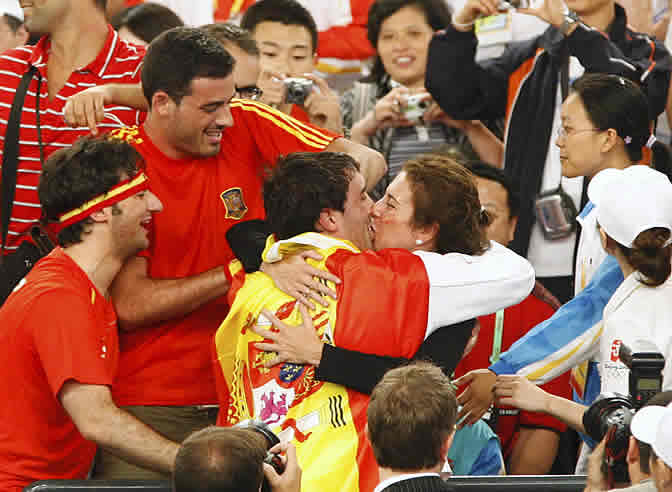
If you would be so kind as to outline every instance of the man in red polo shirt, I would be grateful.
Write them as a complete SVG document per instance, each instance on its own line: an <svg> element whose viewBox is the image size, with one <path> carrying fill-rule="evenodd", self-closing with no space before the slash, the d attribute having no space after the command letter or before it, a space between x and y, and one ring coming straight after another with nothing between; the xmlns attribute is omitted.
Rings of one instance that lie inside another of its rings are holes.
<svg viewBox="0 0 672 492"><path fill-rule="evenodd" d="M51 0L47 2L30 2L22 0L26 26L30 32L46 33L36 46L25 46L0 54L0 116L0 135L6 135L11 104L22 77L31 68L35 68L25 99L20 124L16 186L6 240L0 254L12 254L27 238L29 230L38 222L41 212L36 190L43 162L53 151L73 143L78 137L89 133L88 128L71 128L64 123L62 111L66 98L86 88L105 83L138 83L139 69L144 52L141 48L130 46L123 42L107 23L105 17L105 0ZM138 111L116 106L104 108L105 117L99 126L104 130L138 123ZM11 291L11 286L7 286L7 292L0 292L0 303ZM0 267L0 278L6 278ZM4 138L0 145L4 148Z"/></svg>
<svg viewBox="0 0 672 492"><path fill-rule="evenodd" d="M508 474L539 475L549 473L558 449L559 434L567 428L562 422L544 414L521 411L512 407L498 407L494 427L500 439ZM537 324L551 316L555 309L549 304L532 293L520 303L493 314L479 317L477 326L481 329L475 334L465 350L466 354L456 368L454 376L458 377L474 369L485 367L495 361L499 353L504 351ZM510 181L502 171L486 164L475 164L470 168L475 176L482 206L486 209L492 220L487 232L488 238L506 245L512 240L516 225L519 203ZM542 386L548 391L566 398L570 397L569 372Z"/></svg>

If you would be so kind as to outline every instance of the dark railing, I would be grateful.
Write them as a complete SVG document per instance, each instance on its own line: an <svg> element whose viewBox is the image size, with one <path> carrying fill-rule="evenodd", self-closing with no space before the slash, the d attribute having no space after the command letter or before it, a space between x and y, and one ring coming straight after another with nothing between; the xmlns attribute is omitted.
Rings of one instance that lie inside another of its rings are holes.
<svg viewBox="0 0 672 492"><path fill-rule="evenodd" d="M457 492L580 492L584 491L586 476L556 475L558 476L453 476L446 481ZM137 481L133 480L117 481L82 480L45 480L36 482L25 488L23 492L127 492L131 491L142 492L171 492L171 486L170 481Z"/></svg>

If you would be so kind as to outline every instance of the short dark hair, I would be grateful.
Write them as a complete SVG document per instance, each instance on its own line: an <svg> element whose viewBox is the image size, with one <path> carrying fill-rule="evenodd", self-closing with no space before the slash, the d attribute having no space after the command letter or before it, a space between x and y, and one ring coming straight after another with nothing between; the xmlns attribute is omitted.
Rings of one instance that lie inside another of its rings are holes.
<svg viewBox="0 0 672 492"><path fill-rule="evenodd" d="M501 185L507 191L507 202L509 210L509 218L518 217L520 210L520 196L518 190L515 188L511 179L503 170L481 161L470 161L465 166L471 171L474 176L495 182Z"/></svg>
<svg viewBox="0 0 672 492"><path fill-rule="evenodd" d="M90 200L108 191L123 179L134 176L144 165L144 161L140 154L128 143L103 137L84 136L79 138L71 147L60 149L50 155L43 168L38 187L38 194L43 212L43 219L47 222L55 222L61 214L75 209ZM88 217L63 229L58 236L58 242L63 246L68 246L82 241L92 221Z"/></svg>
<svg viewBox="0 0 672 492"><path fill-rule="evenodd" d="M259 0L247 9L241 20L241 27L248 30L253 33L258 25L263 22L275 22L287 25L298 25L306 28L310 34L312 43L312 52L316 53L318 45L318 31L314 18L305 7L295 0Z"/></svg>
<svg viewBox="0 0 672 492"><path fill-rule="evenodd" d="M434 467L446 459L441 453L442 447L455 428L458 403L449 378L436 366L428 362L416 362L388 371L372 391L367 412L368 433L378 466L401 471L415 471Z"/></svg>
<svg viewBox="0 0 672 492"><path fill-rule="evenodd" d="M147 43L149 43L161 33L175 27L183 26L184 24L181 18L174 12L166 6L152 2L146 2L141 4L127 8L118 14L112 19L111 23L114 29L118 31L120 28L125 27L133 33L133 34Z"/></svg>
<svg viewBox="0 0 672 492"><path fill-rule="evenodd" d="M17 17L13 15L5 13L3 17L10 30L15 34L17 33L19 28L24 25L23 21Z"/></svg>
<svg viewBox="0 0 672 492"><path fill-rule="evenodd" d="M651 125L656 116L651 113L647 97L637 84L621 76L599 73L586 73L575 81L572 85L573 91L577 93L591 121L596 129L603 130L613 128L625 142L625 147L629 158L633 163L641 160L643 156L642 150L646 145L651 135ZM672 179L672 155L669 147L660 141L656 141L651 145L653 167Z"/></svg>
<svg viewBox="0 0 672 492"><path fill-rule="evenodd" d="M176 456L173 474L173 492L258 492L263 478L263 461L266 455L266 442L264 437L253 430L210 426L191 434L181 445Z"/></svg>
<svg viewBox="0 0 672 492"><path fill-rule="evenodd" d="M217 40L198 28L177 27L162 33L150 43L144 59L141 74L141 78L144 95L150 105L154 94L159 91L164 91L176 104L180 103L183 97L190 94L192 81L198 77L213 78L225 78L232 74L235 61L231 55L225 50ZM174 62L179 59L179 63Z"/></svg>
<svg viewBox="0 0 672 492"><path fill-rule="evenodd" d="M367 28L367 37L373 47L377 49L378 39L382 24L386 19L405 7L415 7L423 12L428 23L434 31L442 29L449 25L451 21L450 11L445 0L376 0L371 6L368 13ZM371 73L364 80L370 82L381 82L386 73L380 57L376 55L371 69Z"/></svg>
<svg viewBox="0 0 672 492"><path fill-rule="evenodd" d="M344 210L349 185L355 174L359 169L359 164L350 156L344 153L324 152L317 153L305 152L296 152L279 159L269 178L264 185L263 196L269 230L274 233L279 241L302 233L315 231L315 225L323 209Z"/></svg>
<svg viewBox="0 0 672 492"><path fill-rule="evenodd" d="M215 38L222 44L231 43L237 46L244 52L255 57L259 55L259 49L256 42L249 31L233 23L228 22L226 23L214 23L205 25L201 27L207 34Z"/></svg>
<svg viewBox="0 0 672 492"><path fill-rule="evenodd" d="M651 474L650 463L650 457L652 456L653 452L651 445L643 442L635 438L638 446L640 458L640 471L645 474L649 475ZM663 391L655 395L647 402L645 406L661 406L665 407L672 402L672 391Z"/></svg>
<svg viewBox="0 0 672 492"><path fill-rule="evenodd" d="M443 254L454 252L470 255L481 255L488 247L485 228L488 224L488 215L482 212L477 188L472 175L465 167L449 158L438 154L421 154L403 163L402 171L406 173L412 191L414 212L412 219L414 224L419 227L435 224L439 226L436 248L436 252Z"/></svg>

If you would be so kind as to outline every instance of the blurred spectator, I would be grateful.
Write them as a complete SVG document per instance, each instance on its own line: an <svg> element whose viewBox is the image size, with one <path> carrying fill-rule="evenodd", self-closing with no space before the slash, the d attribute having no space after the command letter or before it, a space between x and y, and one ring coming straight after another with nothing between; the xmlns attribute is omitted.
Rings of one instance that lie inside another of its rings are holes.
<svg viewBox="0 0 672 492"><path fill-rule="evenodd" d="M438 367L426 362L416 362L387 372L372 392L367 411L367 432L379 469L380 482L373 492L414 491L448 491L453 489L438 475L445 462L455 431L457 402L450 380Z"/></svg>
<svg viewBox="0 0 672 492"><path fill-rule="evenodd" d="M480 159L495 165L500 162L503 151L502 143L479 121L456 121L448 117L431 99L424 86L428 48L433 32L450 24L450 13L443 0L376 0L369 13L368 38L378 50L371 73L363 82L357 84L342 97L341 107L344 127L353 140L368 145L384 154L388 162L388 172L376 190L376 198L382 195L405 161L420 153L427 152L443 143L458 143L474 148ZM420 99L416 102L409 103L410 96Z"/></svg>
<svg viewBox="0 0 672 492"><path fill-rule="evenodd" d="M256 102L234 99L233 59L217 40L197 28L178 27L163 33L150 44L142 68L142 88L151 107L143 126L121 129L112 136L131 142L146 159L146 172L167 210L153 222L151 246L142 254L129 259L116 278L111 294L119 317L121 347L120 372L113 388L114 400L166 436L179 443L192 432L215 422L217 397L209 345L218 323L230 308L225 296L231 284L225 268L233 257L225 238L226 231L240 220L263 217L261 192L263 169L280 155L300 150L309 152L327 149L352 154L373 178L382 174L383 160L377 153L295 120ZM152 471L134 467L109 453L103 453L98 472L102 478L158 478Z"/></svg>
<svg viewBox="0 0 672 492"><path fill-rule="evenodd" d="M549 473L555 459L559 443L559 434L567 428L565 424L544 414L525 412L512 407L497 407L492 410L491 423L500 439L508 473L516 475L541 475ZM459 377L471 370L485 367L498 360L500 353L506 350L532 328L552 315L555 309L532 294L521 303L478 319L480 327L455 371L455 377ZM487 229L488 239L507 245L512 240L519 209L519 198L510 180L503 171L483 163L475 163L467 166L475 176L481 204L487 211L491 221ZM569 371L543 386L547 391L566 398L570 398Z"/></svg>
<svg viewBox="0 0 672 492"><path fill-rule="evenodd" d="M260 72L259 50L256 42L248 31L232 23L216 23L207 25L201 27L206 33L216 38L232 56L236 62L234 66L233 74L236 90L236 97L244 99L258 100L263 93L257 84Z"/></svg>
<svg viewBox="0 0 672 492"><path fill-rule="evenodd" d="M111 82L134 83L139 82L139 68L145 51L140 47L130 46L120 41L116 32L107 24L104 11L105 0L80 0L76 2L58 2L62 7L55 9L44 2L34 2L26 9L25 23L29 32L45 34L37 45L18 48L0 55L0 84L4 89L0 94L0 135L5 135L14 93L25 73L32 73L21 117L16 184L7 240L0 254L12 254L21 246L26 254L33 255L30 250L36 251L31 242L26 240L30 230L39 220L41 213L36 190L42 163L52 152L74 142L76 138L89 132L87 128L68 128L63 120L62 111L67 98L85 88ZM112 108L100 106L96 108L100 115L102 130L138 123L139 112L126 107L116 106Z"/></svg>
<svg viewBox="0 0 672 492"><path fill-rule="evenodd" d="M250 7L242 18L241 26L251 32L259 47L262 72L258 84L262 91L261 101L275 107L301 121L309 122L328 129L336 133L341 133L342 129L340 109L338 95L330 89L323 79L314 75L317 53L318 34L316 24L309 11L295 0L261 0ZM294 102L287 97L291 94L286 81L297 78L302 79L309 85L301 90L308 96L300 97Z"/></svg>
<svg viewBox="0 0 672 492"><path fill-rule="evenodd" d="M29 38L29 34L24 24L24 19L23 12L19 4L18 0L0 0L0 53L23 45L27 44Z"/></svg>
<svg viewBox="0 0 672 492"><path fill-rule="evenodd" d="M172 492L260 492L264 475L270 484L270 492L300 492L301 480L301 470L298 464L295 449L291 444L279 444L270 449L271 453L287 452L281 458L285 469L279 476L272 467L264 462L267 456L266 439L256 431L245 429L214 427L208 427L190 435L181 445L176 457L172 481L173 485Z"/></svg>
<svg viewBox="0 0 672 492"><path fill-rule="evenodd" d="M33 481L44 479L84 479L89 471L98 446L136 463L165 472L172 470L177 447L116 406L109 391L117 372L119 357L116 317L109 295L109 287L125 260L149 245L147 228L153 213L162 211L162 204L149 189L147 178L140 170L143 164L141 156L128 144L84 137L71 146L53 153L44 166L38 189L46 220L59 224L59 245L34 268L0 309L0 347L5 383L0 386L0 394L4 403L0 412L0 487L3 491L18 492Z"/></svg>
<svg viewBox="0 0 672 492"><path fill-rule="evenodd" d="M567 86L584 72L607 72L621 75L640 84L648 97L652 120L664 110L667 99L672 61L662 44L628 29L625 10L613 1L572 3L575 13L565 16L565 5L560 0L546 0L538 8L518 9L551 24L543 34L527 42L512 43L501 57L477 63L474 58L477 42L472 26L483 16L497 14L499 0L467 0L465 6L453 16L453 24L433 39L430 45L427 75L427 87L441 107L452 117L461 120L507 117L506 149L503 164L507 173L521 189L521 211L512 248L530 259L541 282L564 303L586 285L582 281L572 286L573 254L576 249L577 236L574 232L561 238L547 239L535 219L534 202L538 193L555 189L561 184L578 210L582 204L582 179L561 178L560 152L552 143L552 135L560 126L560 106Z"/></svg>
<svg viewBox="0 0 672 492"><path fill-rule="evenodd" d="M165 6L152 2L146 2L139 5L127 8L115 16L111 21L113 28L118 31L121 38L133 43L141 45L147 45L157 36L164 31L184 24L177 14Z"/></svg>
<svg viewBox="0 0 672 492"><path fill-rule="evenodd" d="M318 33L317 54L319 58L317 65L318 75L325 77L330 86L341 92L350 88L353 82L366 73L363 61L373 56L374 51L366 37L366 26L369 9L374 0L322 1L298 0L310 12L316 22ZM235 1L231 0L218 0L218 7L214 17L220 21L238 19L256 0Z"/></svg>

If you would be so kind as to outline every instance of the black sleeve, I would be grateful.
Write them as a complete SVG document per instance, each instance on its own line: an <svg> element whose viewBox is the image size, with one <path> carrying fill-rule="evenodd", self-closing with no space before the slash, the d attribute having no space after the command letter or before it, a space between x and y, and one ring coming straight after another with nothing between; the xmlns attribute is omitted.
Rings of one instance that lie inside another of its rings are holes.
<svg viewBox="0 0 672 492"><path fill-rule="evenodd" d="M259 270L262 261L261 258L269 233L267 223L262 220L256 219L238 223L230 228L225 235L234 254L242 263L246 273L252 273Z"/></svg>
<svg viewBox="0 0 672 492"><path fill-rule="evenodd" d="M374 387L387 371L408 363L410 359L367 354L325 344L320 363L316 370L317 379L342 385L369 395ZM472 319L464 322L439 328L426 339L415 354L412 360L428 360L440 366L444 373L450 377L461 358L467 342L471 335L475 320Z"/></svg>

